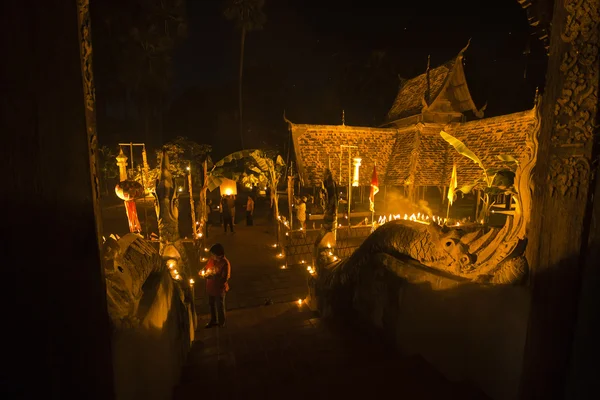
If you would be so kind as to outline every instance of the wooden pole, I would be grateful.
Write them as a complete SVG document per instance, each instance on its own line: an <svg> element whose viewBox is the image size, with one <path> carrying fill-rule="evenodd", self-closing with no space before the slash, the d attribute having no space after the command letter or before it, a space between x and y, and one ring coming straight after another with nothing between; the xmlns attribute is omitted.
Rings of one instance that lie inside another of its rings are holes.
<svg viewBox="0 0 600 400"><path fill-rule="evenodd" d="M188 166L188 189L190 200L191 215L192 225L192 230L193 240L199 239L196 224L196 217L194 203L193 195L192 180L192 176L191 161Z"/></svg>

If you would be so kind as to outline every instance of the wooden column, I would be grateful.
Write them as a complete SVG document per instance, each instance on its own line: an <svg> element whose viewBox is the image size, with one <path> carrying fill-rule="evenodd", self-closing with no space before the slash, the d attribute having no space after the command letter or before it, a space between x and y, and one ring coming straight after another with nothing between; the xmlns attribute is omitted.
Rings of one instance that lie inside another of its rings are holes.
<svg viewBox="0 0 600 400"><path fill-rule="evenodd" d="M0 7L2 53L9 54L0 64L0 74L3 102L0 124L5 152L0 159L3 181L3 249L4 295L5 349L3 359L8 376L3 376L2 391L6 398L41 399L114 399L109 319L107 311L105 281L100 256L102 239L96 158L97 140L95 126L95 108L88 0L35 0L25 3L19 0L6 0Z"/></svg>
<svg viewBox="0 0 600 400"><path fill-rule="evenodd" d="M590 230L599 228L591 225L592 196L590 191L592 162L599 153L594 146L593 134L598 134L598 78L599 70L598 49L599 41L598 26L600 18L598 0L556 1L554 5L546 86L542 99L542 117L538 159L534 178L535 186L527 255L531 268L532 299L522 376L521 399L564 399L566 377L577 315L577 306L582 278L582 267L589 243Z"/></svg>

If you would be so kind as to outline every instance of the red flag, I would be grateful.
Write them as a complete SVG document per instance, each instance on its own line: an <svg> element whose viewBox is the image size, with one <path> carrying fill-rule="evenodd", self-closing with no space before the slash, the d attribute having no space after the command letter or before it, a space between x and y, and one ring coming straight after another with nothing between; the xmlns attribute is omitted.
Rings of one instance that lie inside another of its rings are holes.
<svg viewBox="0 0 600 400"><path fill-rule="evenodd" d="M370 211L373 212L374 210L374 198L377 193L378 193L379 189L378 184L379 186L378 179L376 170L376 166L374 166L374 168L372 176L370 192L369 198L370 204Z"/></svg>

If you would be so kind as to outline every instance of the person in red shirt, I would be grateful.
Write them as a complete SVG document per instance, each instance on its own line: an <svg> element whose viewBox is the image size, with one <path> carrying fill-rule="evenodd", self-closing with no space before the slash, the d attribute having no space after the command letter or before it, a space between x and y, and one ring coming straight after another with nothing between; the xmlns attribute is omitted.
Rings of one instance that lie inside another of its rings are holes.
<svg viewBox="0 0 600 400"><path fill-rule="evenodd" d="M205 267L198 274L206 279L206 292L209 298L209 303L211 315L211 319L205 328L210 328L214 326L225 327L225 296L229 289L228 281L230 278L231 268L229 260L225 256L224 248L221 244L217 243L210 248L210 252L211 256Z"/></svg>

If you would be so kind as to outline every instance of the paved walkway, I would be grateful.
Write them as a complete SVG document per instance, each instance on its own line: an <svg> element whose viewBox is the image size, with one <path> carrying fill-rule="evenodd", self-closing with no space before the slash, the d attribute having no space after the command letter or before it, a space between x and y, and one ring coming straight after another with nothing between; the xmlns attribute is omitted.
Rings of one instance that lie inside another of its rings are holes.
<svg viewBox="0 0 600 400"><path fill-rule="evenodd" d="M279 268L286 262L277 256L280 251L273 247L276 241L274 234L274 228L270 228L266 223L249 227L245 225L245 221L235 226L235 233L223 233L223 228L218 226L211 226L207 245L207 249L214 243L221 243L225 248L226 256L230 261L232 266L229 292L226 299L227 310L231 310L262 305L269 299L274 303L288 302L305 298L308 292L307 283L308 273L304 267L297 266L284 269ZM203 279L197 278L196 297L197 310L199 315L208 313L208 309L204 283ZM206 264L200 263L199 268Z"/></svg>
<svg viewBox="0 0 600 400"><path fill-rule="evenodd" d="M282 262L272 244L276 241L265 225L246 227L244 223L236 226L236 234L223 234L220 227L212 227L208 247L215 242L222 243L232 264L231 289L227 298L227 328L203 329L204 324L209 320L202 279L197 280L196 300L199 317L199 328L179 385L175 391L175 400L208 399L359 399L370 398L377 394L406 399L486 399L470 388L460 384L450 383L420 358L401 357L395 352L351 326L342 326L324 322L297 299L305 299L307 291L307 273L304 266L280 270ZM267 297L273 301L273 305L264 305Z"/></svg>

